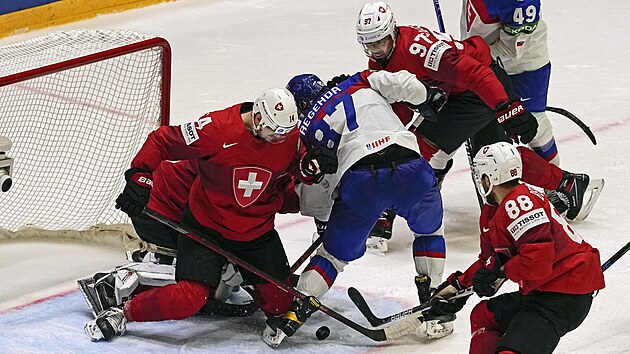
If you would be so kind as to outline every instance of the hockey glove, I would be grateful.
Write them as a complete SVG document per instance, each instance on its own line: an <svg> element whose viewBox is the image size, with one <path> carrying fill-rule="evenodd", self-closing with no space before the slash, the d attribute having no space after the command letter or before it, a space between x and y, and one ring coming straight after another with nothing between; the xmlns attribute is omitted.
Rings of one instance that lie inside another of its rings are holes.
<svg viewBox="0 0 630 354"><path fill-rule="evenodd" d="M408 107L415 112L419 113L423 118L429 121L433 122L437 122L437 114L443 107L446 103L447 99L446 95L443 91L436 87L427 87L427 97L426 101L420 104L415 105L407 102Z"/></svg>
<svg viewBox="0 0 630 354"><path fill-rule="evenodd" d="M480 297L489 297L494 296L506 278L505 272L502 267L508 259L507 257L499 253L495 253L489 260L486 265L487 266L482 267L474 274L472 282L475 293Z"/></svg>
<svg viewBox="0 0 630 354"><path fill-rule="evenodd" d="M322 221L316 218L314 218L314 221L315 223L318 236L323 236L327 227L328 221Z"/></svg>
<svg viewBox="0 0 630 354"><path fill-rule="evenodd" d="M342 82L349 78L349 75L343 74L342 74L332 78L332 79L328 81L326 85L328 89L330 89L338 85Z"/></svg>
<svg viewBox="0 0 630 354"><path fill-rule="evenodd" d="M149 200L151 189L153 185L151 174L140 169L136 168L131 168L125 172L125 178L127 182L123 191L117 198L115 207L124 212L131 217L141 215Z"/></svg>
<svg viewBox="0 0 630 354"><path fill-rule="evenodd" d="M450 275L447 280L438 286L431 300L431 308L428 312L435 316L440 316L459 312L464 306L469 296L462 297L449 301L450 297L454 296L457 292L466 289L459 282L458 278L463 272L457 271Z"/></svg>
<svg viewBox="0 0 630 354"><path fill-rule="evenodd" d="M518 143L520 138L521 143L526 144L532 141L537 133L538 123L535 117L525 109L521 102L517 101L508 101L499 105L496 110L496 117L498 122L502 124L507 135L511 137L514 141Z"/></svg>
<svg viewBox="0 0 630 354"><path fill-rule="evenodd" d="M318 147L314 147L306 153L301 162L301 169L305 176L310 177L314 183L320 183L324 177L325 174L331 174L337 172L338 166L338 160L335 152L330 149Z"/></svg>

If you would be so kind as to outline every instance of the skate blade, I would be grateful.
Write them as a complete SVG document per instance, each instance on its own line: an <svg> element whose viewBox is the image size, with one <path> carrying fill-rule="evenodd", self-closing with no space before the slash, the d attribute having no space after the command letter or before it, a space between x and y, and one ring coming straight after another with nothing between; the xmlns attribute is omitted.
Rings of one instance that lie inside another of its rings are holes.
<svg viewBox="0 0 630 354"><path fill-rule="evenodd" d="M604 179L593 179L595 180L590 180L589 184L585 192L585 196L581 210L573 221L581 221L587 218L592 210L603 188L605 183Z"/></svg>
<svg viewBox="0 0 630 354"><path fill-rule="evenodd" d="M263 332L262 337L263 341L272 348L276 348L279 346L286 336L286 334L281 330L274 330L267 326Z"/></svg>
<svg viewBox="0 0 630 354"><path fill-rule="evenodd" d="M366 242L366 250L370 253L378 255L385 255L388 251L388 249L387 240L379 237L369 237L367 241Z"/></svg>
<svg viewBox="0 0 630 354"><path fill-rule="evenodd" d="M77 284L79 285L79 289L91 310L95 319L103 310L103 308L98 297L98 295L94 287L94 280L91 276L87 278L77 280Z"/></svg>

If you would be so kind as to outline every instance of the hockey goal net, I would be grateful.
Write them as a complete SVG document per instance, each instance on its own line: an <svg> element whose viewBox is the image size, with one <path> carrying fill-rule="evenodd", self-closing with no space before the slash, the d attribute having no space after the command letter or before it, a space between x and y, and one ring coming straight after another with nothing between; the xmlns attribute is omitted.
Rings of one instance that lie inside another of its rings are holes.
<svg viewBox="0 0 630 354"><path fill-rule="evenodd" d="M13 233L28 230L50 230L56 233L89 230L98 225L127 224L129 220L126 215L114 208L116 198L124 186L124 172L150 132L159 126L168 124L170 83L170 48L166 40L154 36L119 30L75 30L54 33L22 42L0 47L0 136L7 136L14 144L8 155L14 158L13 175L13 187L7 193L0 193L0 229Z"/></svg>

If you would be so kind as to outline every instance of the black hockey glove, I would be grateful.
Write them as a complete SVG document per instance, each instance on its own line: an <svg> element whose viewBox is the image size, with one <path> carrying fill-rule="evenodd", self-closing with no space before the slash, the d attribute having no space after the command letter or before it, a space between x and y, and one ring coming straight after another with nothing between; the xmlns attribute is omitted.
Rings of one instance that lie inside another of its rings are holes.
<svg viewBox="0 0 630 354"><path fill-rule="evenodd" d="M520 138L521 143L526 144L532 141L537 133L538 123L535 117L525 109L521 102L513 100L502 103L496 109L496 117L498 122L503 125L503 127L507 135L513 140L518 143Z"/></svg>
<svg viewBox="0 0 630 354"><path fill-rule="evenodd" d="M495 253L493 257L491 258L490 263L487 267L482 267L474 274L472 282L475 293L480 297L489 297L494 296L506 278L505 272L503 271L502 267L508 259L507 257L499 253Z"/></svg>
<svg viewBox="0 0 630 354"><path fill-rule="evenodd" d="M338 85L342 82L349 78L349 75L344 74L340 74L340 75L334 77L330 80L328 81L326 85L328 89L330 89Z"/></svg>
<svg viewBox="0 0 630 354"><path fill-rule="evenodd" d="M328 221L322 221L316 218L314 218L314 221L315 223L318 236L323 236L327 227Z"/></svg>
<svg viewBox="0 0 630 354"><path fill-rule="evenodd" d="M127 182L123 191L117 198L115 207L124 212L131 217L141 215L149 200L151 189L153 185L151 174L138 168L131 168L125 172L125 178Z"/></svg>
<svg viewBox="0 0 630 354"><path fill-rule="evenodd" d="M325 174L332 174L338 171L338 160L335 152L330 149L318 147L314 147L306 153L301 162L301 169L305 176L310 177L314 183L320 183L324 177Z"/></svg>
<svg viewBox="0 0 630 354"><path fill-rule="evenodd" d="M439 316L457 313L463 308L469 296L461 297L453 300L449 300L450 297L454 296L457 292L466 289L459 282L458 278L463 272L457 271L449 276L447 280L438 286L431 300L431 307L429 311L429 315Z"/></svg>
<svg viewBox="0 0 630 354"><path fill-rule="evenodd" d="M446 95L443 91L436 87L427 87L427 97L426 101L420 104L416 105L410 103L406 103L411 110L418 113L423 116L427 120L433 122L437 122L437 114L443 107L446 103L447 99Z"/></svg>

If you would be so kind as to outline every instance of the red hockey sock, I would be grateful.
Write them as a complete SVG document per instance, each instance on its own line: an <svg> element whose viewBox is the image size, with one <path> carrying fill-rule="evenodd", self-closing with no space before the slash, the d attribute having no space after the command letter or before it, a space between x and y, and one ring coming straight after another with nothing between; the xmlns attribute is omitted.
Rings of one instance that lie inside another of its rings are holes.
<svg viewBox="0 0 630 354"><path fill-rule="evenodd" d="M546 189L552 190L556 190L560 184L562 177L562 169L550 163L533 151L523 146L519 146L518 149L521 155L523 167L522 181L526 183Z"/></svg>
<svg viewBox="0 0 630 354"><path fill-rule="evenodd" d="M255 287L258 299L261 305L261 309L265 314L273 316L283 314L290 309L293 302L293 296L278 288L277 286L270 283L256 284ZM290 279L288 278L283 281L286 284L290 284Z"/></svg>
<svg viewBox="0 0 630 354"><path fill-rule="evenodd" d="M440 149L436 147L428 142L416 131L414 131L415 136L416 134L417 141L419 145L421 155L428 161L432 160L431 159Z"/></svg>
<svg viewBox="0 0 630 354"><path fill-rule="evenodd" d="M470 316L471 326L471 340L469 353L474 354L489 354L494 353L497 348L500 338L497 325L493 313L488 310L487 305L487 301L482 301L473 309Z"/></svg>
<svg viewBox="0 0 630 354"><path fill-rule="evenodd" d="M206 304L207 300L211 293L209 285L194 281L182 280L174 284L170 284L163 287L156 288L143 292L136 296L131 300L125 303L124 308L124 315L130 321L138 321L142 322L147 321L174 320L184 319L195 314Z"/></svg>

